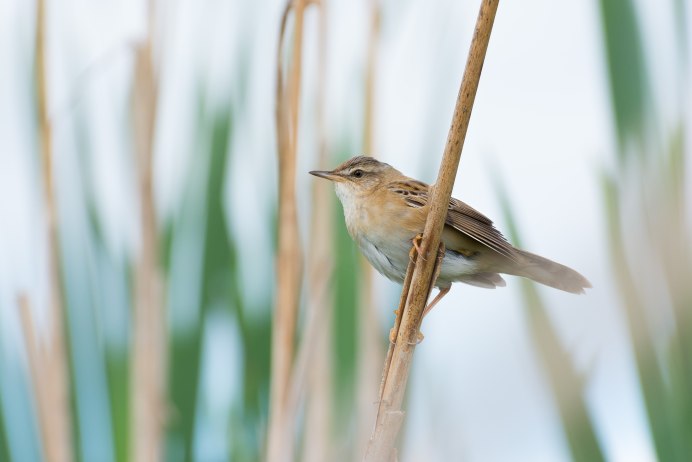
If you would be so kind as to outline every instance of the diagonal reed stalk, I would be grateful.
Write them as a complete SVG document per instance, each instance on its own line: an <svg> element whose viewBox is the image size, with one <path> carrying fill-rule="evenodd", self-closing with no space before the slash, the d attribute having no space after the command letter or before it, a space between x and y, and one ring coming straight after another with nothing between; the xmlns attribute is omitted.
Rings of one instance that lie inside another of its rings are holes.
<svg viewBox="0 0 692 462"><path fill-rule="evenodd" d="M22 293L18 298L19 311L32 384L43 453L43 457L46 461L67 460L56 449L56 438L54 417L50 414L54 405L51 401L51 383L47 379L50 374L51 365L47 360L47 351L41 344L36 333L36 329L31 307L27 295Z"/></svg>
<svg viewBox="0 0 692 462"><path fill-rule="evenodd" d="M159 266L159 248L153 187L153 153L157 99L157 84L154 70L152 46L154 7L154 1L149 1L149 32L146 40L136 48L133 97L134 137L135 154L137 161L138 185L140 201L140 221L141 249L135 272L135 305L134 310L131 391L130 459L136 462L163 461L163 439L166 409L166 322L163 304L162 278Z"/></svg>
<svg viewBox="0 0 692 462"><path fill-rule="evenodd" d="M585 378L575 367L570 352L566 350L549 318L547 309L534 282L522 278L520 282L524 308L526 313L531 340L543 370L559 416L562 430L566 438L571 460L575 462L597 462L606 460L591 416L586 405ZM523 248L517 224L513 214L509 196L498 176L495 177L495 189L498 193L499 200L511 241L516 247Z"/></svg>
<svg viewBox="0 0 692 462"><path fill-rule="evenodd" d="M40 412L44 456L48 462L67 462L73 460L69 388L69 373L64 324L65 316L64 300L61 282L58 224L58 216L53 175L52 129L48 114L48 80L46 42L46 6L44 0L39 0L37 6L36 33L36 55L38 98L38 109L41 157L43 165L43 183L49 256L50 306L48 313L48 329L47 348L45 355L39 353L36 357L42 365L43 375L40 381L52 384L44 393L45 410ZM34 387L43 387L36 382Z"/></svg>
<svg viewBox="0 0 692 462"><path fill-rule="evenodd" d="M306 0L289 0L283 13L277 55L276 120L278 148L279 182L279 197L277 277L276 303L273 321L271 363L270 403L267 444L267 461L274 462L291 459L289 437L286 428L290 423L287 414L289 402L289 385L294 352L295 335L302 270L302 262L297 217L296 190L296 168L298 133L298 124L302 62L303 23ZM294 15L294 30L291 67L287 81L288 96L283 81L283 61L282 56L288 15L292 10Z"/></svg>
<svg viewBox="0 0 692 462"><path fill-rule="evenodd" d="M440 245L440 239L454 183L490 36L499 0L483 0L479 14L456 104L454 113L437 180L431 190L431 205L424 229L421 245L421 254L414 265L409 292L402 291L402 299L406 299L404 309L397 314L399 326L393 333L396 342L389 347L392 351L384 368L382 391L375 426L364 457L365 462L387 462L396 459L395 442L404 419L402 406L414 350L417 343L425 304L434 284L436 264L440 259L434 257Z"/></svg>
<svg viewBox="0 0 692 462"><path fill-rule="evenodd" d="M687 108L682 104L674 127L656 118L655 93L643 40L645 36L639 23L636 2L629 0L600 0L600 9L615 128L618 136L616 166L612 172L603 174L602 186L605 199L611 260L629 335L652 439L658 460L687 461L692 453L692 353L692 287L688 282L692 270L692 245L688 220L689 190L685 191L686 129ZM684 13L678 24L678 51L686 57ZM685 84L667 89L681 101L685 100L688 79L681 78ZM667 324L669 331L663 337L652 320ZM684 77L687 71L684 57L678 69Z"/></svg>

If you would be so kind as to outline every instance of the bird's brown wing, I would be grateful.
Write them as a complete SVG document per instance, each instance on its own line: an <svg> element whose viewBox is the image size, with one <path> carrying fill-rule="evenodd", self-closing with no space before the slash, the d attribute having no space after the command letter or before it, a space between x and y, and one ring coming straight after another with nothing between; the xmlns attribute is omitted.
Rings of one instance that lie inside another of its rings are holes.
<svg viewBox="0 0 692 462"><path fill-rule="evenodd" d="M517 261L517 254L514 248L494 226L490 219L467 204L455 198L451 198L445 223L449 226L500 254L512 260ZM414 207L425 207L428 202L428 186L421 182L413 180L403 182L390 189L401 194L408 205Z"/></svg>
<svg viewBox="0 0 692 462"><path fill-rule="evenodd" d="M497 252L513 260L517 259L515 249L495 227L490 219L465 203L455 198L451 198L446 219L446 224L461 232Z"/></svg>

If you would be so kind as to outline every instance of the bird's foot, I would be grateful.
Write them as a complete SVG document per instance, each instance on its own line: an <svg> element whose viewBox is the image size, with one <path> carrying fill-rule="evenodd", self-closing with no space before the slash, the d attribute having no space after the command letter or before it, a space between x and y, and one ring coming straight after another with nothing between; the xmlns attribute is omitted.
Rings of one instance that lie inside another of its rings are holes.
<svg viewBox="0 0 692 462"><path fill-rule="evenodd" d="M420 256L424 261L425 259L423 256L421 247L422 239L422 234L419 234L412 239L412 244L413 246L409 254L410 259L413 260L414 254L414 249L418 256Z"/></svg>

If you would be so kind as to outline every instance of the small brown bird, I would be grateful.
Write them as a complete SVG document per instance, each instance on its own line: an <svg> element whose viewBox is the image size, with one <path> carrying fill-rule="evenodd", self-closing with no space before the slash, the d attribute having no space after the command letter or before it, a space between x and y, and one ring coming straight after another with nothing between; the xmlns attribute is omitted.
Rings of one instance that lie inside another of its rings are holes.
<svg viewBox="0 0 692 462"><path fill-rule="evenodd" d="M366 156L356 156L331 171L311 171L310 174L333 181L344 210L346 224L349 233L369 261L381 274L394 281L402 283L407 269L412 240L423 231L429 208L429 188L427 184L408 177L389 165ZM504 287L506 283L499 273L521 276L557 289L573 293L584 293L584 289L592 287L589 281L577 272L565 266L534 254L513 247L493 225L491 220L463 202L451 198L441 240L444 244L445 251L436 285L441 291L426 308L425 314L449 291L452 283L457 281L484 288Z"/></svg>

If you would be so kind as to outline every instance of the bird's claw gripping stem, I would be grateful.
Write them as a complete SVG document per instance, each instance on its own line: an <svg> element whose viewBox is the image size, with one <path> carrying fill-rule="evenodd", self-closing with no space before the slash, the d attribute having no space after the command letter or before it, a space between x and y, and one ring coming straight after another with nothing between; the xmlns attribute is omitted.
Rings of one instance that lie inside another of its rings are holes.
<svg viewBox="0 0 692 462"><path fill-rule="evenodd" d="M424 261L425 259L423 255L421 247L422 239L422 234L419 234L413 238L412 241L413 248L411 250L409 255L410 259L413 259L413 254L414 250Z"/></svg>

